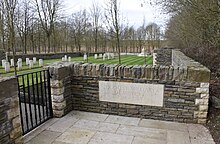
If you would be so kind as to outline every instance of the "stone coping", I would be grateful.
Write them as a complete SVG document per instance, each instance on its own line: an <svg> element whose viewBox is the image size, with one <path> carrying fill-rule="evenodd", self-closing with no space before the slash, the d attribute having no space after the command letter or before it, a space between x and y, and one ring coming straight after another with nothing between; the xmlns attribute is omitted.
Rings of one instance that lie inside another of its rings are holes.
<svg viewBox="0 0 220 144"><path fill-rule="evenodd" d="M45 69L49 68L52 75L54 79L61 79L67 76L86 76L99 77L130 78L135 78L147 80L168 81L176 81L197 82L209 82L210 78L210 70L207 68L203 66L199 67L192 66L188 67L184 67L164 66L159 65L155 66L151 65L137 65L131 66L127 65L111 64L112 65L106 64L95 64L79 62L56 62L48 66L44 67Z"/></svg>

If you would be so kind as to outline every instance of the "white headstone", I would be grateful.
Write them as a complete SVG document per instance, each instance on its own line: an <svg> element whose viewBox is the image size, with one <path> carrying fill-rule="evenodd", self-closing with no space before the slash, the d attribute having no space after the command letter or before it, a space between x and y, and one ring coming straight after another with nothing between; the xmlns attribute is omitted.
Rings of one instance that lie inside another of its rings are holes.
<svg viewBox="0 0 220 144"><path fill-rule="evenodd" d="M37 62L37 61L36 57L33 57L33 64L36 64Z"/></svg>
<svg viewBox="0 0 220 144"><path fill-rule="evenodd" d="M39 67L42 67L43 65L43 59L39 59Z"/></svg>
<svg viewBox="0 0 220 144"><path fill-rule="evenodd" d="M106 58L106 54L103 55L103 60L107 59Z"/></svg>
<svg viewBox="0 0 220 144"><path fill-rule="evenodd" d="M26 58L26 65L29 65L29 58Z"/></svg>
<svg viewBox="0 0 220 144"><path fill-rule="evenodd" d="M87 60L87 56L88 55L84 54L84 61Z"/></svg>
<svg viewBox="0 0 220 144"><path fill-rule="evenodd" d="M111 59L111 57L110 53L107 53L108 60L109 59Z"/></svg>
<svg viewBox="0 0 220 144"><path fill-rule="evenodd" d="M68 62L71 62L71 57L68 57Z"/></svg>
<svg viewBox="0 0 220 144"><path fill-rule="evenodd" d="M67 59L67 55L65 55L64 58L65 61L69 60Z"/></svg>
<svg viewBox="0 0 220 144"><path fill-rule="evenodd" d="M18 71L22 70L22 60L20 60L18 59L17 63L18 67Z"/></svg>
<svg viewBox="0 0 220 144"><path fill-rule="evenodd" d="M33 60L29 60L29 69L32 69L33 67Z"/></svg>
<svg viewBox="0 0 220 144"><path fill-rule="evenodd" d="M114 53L112 53L111 56L112 59L114 59Z"/></svg>
<svg viewBox="0 0 220 144"><path fill-rule="evenodd" d="M102 54L99 54L99 58L102 58Z"/></svg>
<svg viewBox="0 0 220 144"><path fill-rule="evenodd" d="M62 62L66 61L65 60L65 57L62 57Z"/></svg>
<svg viewBox="0 0 220 144"><path fill-rule="evenodd" d="M12 68L14 65L14 59L11 59L10 61L11 63Z"/></svg>
<svg viewBox="0 0 220 144"><path fill-rule="evenodd" d="M98 57L98 55L96 53L94 56L94 59L97 59Z"/></svg>
<svg viewBox="0 0 220 144"><path fill-rule="evenodd" d="M6 68L5 67L6 60L4 58L2 61L2 68Z"/></svg>
<svg viewBox="0 0 220 144"><path fill-rule="evenodd" d="M17 58L19 59L17 60L22 62L22 58Z"/></svg>
<svg viewBox="0 0 220 144"><path fill-rule="evenodd" d="M10 64L11 63L7 62L5 64L5 71L6 73L10 72Z"/></svg>

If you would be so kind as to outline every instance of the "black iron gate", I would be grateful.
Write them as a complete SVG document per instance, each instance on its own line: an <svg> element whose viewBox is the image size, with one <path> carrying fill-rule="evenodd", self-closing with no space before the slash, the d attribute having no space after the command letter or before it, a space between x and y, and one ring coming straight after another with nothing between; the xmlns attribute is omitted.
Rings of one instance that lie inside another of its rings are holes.
<svg viewBox="0 0 220 144"><path fill-rule="evenodd" d="M17 76L19 89L19 102L20 106L21 122L22 126L23 134L24 135L40 125L49 119L53 116L52 108L50 82L50 75L49 70L44 70L40 71L19 75Z"/></svg>

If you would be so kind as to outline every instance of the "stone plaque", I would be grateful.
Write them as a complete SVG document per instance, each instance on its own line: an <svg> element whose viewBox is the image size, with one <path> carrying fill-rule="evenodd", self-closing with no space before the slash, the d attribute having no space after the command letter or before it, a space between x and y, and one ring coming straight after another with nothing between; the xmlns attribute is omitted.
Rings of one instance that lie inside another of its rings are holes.
<svg viewBox="0 0 220 144"><path fill-rule="evenodd" d="M104 81L99 81L99 99L100 101L113 102L119 103L134 104L140 105L157 106L163 106L163 105L164 85L160 84L150 84L130 83L122 82Z"/></svg>

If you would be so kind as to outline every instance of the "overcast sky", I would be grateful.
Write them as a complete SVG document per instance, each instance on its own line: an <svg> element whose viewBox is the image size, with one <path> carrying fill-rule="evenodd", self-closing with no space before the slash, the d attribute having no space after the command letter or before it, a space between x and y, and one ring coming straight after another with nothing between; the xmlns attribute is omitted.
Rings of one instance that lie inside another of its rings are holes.
<svg viewBox="0 0 220 144"><path fill-rule="evenodd" d="M165 14L164 15L162 11L158 6L154 6L150 5L149 0L119 0L120 6L120 11L123 16L124 17L128 20L129 24L129 25L133 25L136 27L140 26L143 22L143 19L145 16L146 24L153 22L157 23L160 26L164 28L166 23L169 18L169 16ZM98 3L100 3L100 6L105 5L106 1L107 0L64 0L65 4L65 11L66 9L68 13L72 13L77 11L85 9L89 10L91 7L93 2L95 1Z"/></svg>

